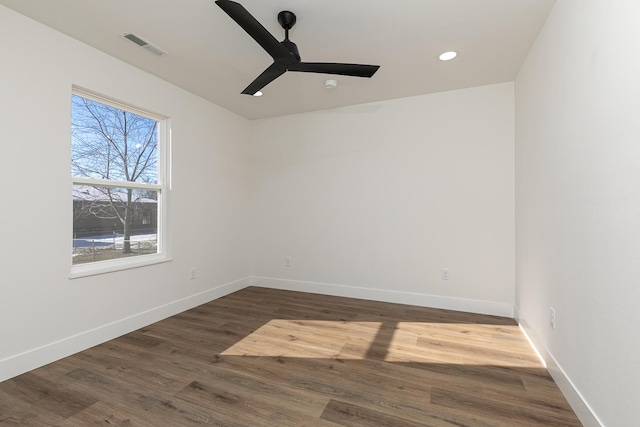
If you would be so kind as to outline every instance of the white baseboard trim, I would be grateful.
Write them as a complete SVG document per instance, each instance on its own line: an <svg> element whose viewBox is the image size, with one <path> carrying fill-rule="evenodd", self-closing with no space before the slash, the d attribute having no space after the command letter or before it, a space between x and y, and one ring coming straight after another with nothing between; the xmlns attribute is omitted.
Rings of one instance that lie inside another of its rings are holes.
<svg viewBox="0 0 640 427"><path fill-rule="evenodd" d="M322 283L284 279L255 276L250 276L250 282L252 286L280 289L354 298L419 306L507 317L514 318L514 308L512 304L506 303L450 297L416 293L386 290Z"/></svg>
<svg viewBox="0 0 640 427"><path fill-rule="evenodd" d="M601 427L604 425L597 416L562 368L553 356L543 344L536 333L525 320L521 317L519 309L516 305L515 312L517 321L522 329L528 337L530 342L544 362L548 371L554 380L583 425L586 427Z"/></svg>
<svg viewBox="0 0 640 427"><path fill-rule="evenodd" d="M3 381L91 347L115 338L166 318L198 306L249 286L250 281L248 276L169 303L87 331L0 360L0 381Z"/></svg>

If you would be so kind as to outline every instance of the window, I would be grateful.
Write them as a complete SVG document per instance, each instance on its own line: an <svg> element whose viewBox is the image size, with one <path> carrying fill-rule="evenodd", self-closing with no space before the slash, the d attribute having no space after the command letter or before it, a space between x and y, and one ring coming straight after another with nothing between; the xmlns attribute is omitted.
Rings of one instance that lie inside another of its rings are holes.
<svg viewBox="0 0 640 427"><path fill-rule="evenodd" d="M167 196L165 162L167 119L80 89L74 89L71 101L71 164L73 213L72 260L71 277L75 277L129 268L168 260L166 244L165 209Z"/></svg>

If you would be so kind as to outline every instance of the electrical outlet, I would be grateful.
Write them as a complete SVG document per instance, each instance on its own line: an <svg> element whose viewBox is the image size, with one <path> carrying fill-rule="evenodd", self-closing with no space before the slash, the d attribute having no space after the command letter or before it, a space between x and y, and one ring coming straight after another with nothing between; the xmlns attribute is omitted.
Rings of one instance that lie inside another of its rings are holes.
<svg viewBox="0 0 640 427"><path fill-rule="evenodd" d="M190 271L190 280L195 280L197 277L197 269L195 268L191 268Z"/></svg>
<svg viewBox="0 0 640 427"><path fill-rule="evenodd" d="M285 260L285 266L287 267L291 267L291 257L286 257Z"/></svg>
<svg viewBox="0 0 640 427"><path fill-rule="evenodd" d="M556 313L554 308L552 306L550 309L550 324L553 329L557 328L556 327Z"/></svg>
<svg viewBox="0 0 640 427"><path fill-rule="evenodd" d="M449 270L446 268L442 268L441 271L441 280L449 280Z"/></svg>

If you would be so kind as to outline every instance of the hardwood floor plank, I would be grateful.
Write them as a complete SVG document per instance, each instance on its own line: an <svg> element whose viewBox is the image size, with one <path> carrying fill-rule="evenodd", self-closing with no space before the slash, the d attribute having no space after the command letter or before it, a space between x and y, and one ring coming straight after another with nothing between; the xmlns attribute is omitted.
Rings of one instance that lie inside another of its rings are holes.
<svg viewBox="0 0 640 427"><path fill-rule="evenodd" d="M115 412L129 414L128 418L136 425L171 426L199 426L207 423L209 418L200 411L185 407L179 404L175 404L172 397L173 393L159 388L150 389L139 385L135 382L129 383L124 379L111 377L79 369L69 373L60 385L92 396L105 404ZM91 417L90 411L85 411L82 418Z"/></svg>
<svg viewBox="0 0 640 427"><path fill-rule="evenodd" d="M24 400L61 417L66 418L76 413L97 402L98 401L82 393L77 393L73 391L58 387L55 383L39 377L31 373L27 373L8 381L13 382Z"/></svg>
<svg viewBox="0 0 640 427"><path fill-rule="evenodd" d="M146 348L152 348L157 346L163 343L163 340L150 336L146 334L142 331L136 331L118 338L117 339L118 341Z"/></svg>
<svg viewBox="0 0 640 427"><path fill-rule="evenodd" d="M25 411L31 404L17 396L12 395L12 393L5 389L5 390L0 389L0 422L5 419L8 418L15 413L19 413Z"/></svg>
<svg viewBox="0 0 640 427"><path fill-rule="evenodd" d="M286 387L279 387L263 382L227 373L213 381L200 382L195 380L175 396L178 401L194 404L196 407L205 409L211 416L224 417L224 421L238 423L242 425L259 426L263 425L274 426L299 426L317 421L321 412L328 400L320 399L308 393L295 393Z"/></svg>
<svg viewBox="0 0 640 427"><path fill-rule="evenodd" d="M56 427L64 425L65 418L50 412L43 408L33 407L31 409L24 411L20 411L10 416L0 420L0 426L18 426L16 425L35 427Z"/></svg>
<svg viewBox="0 0 640 427"><path fill-rule="evenodd" d="M120 409L116 409L102 402L98 402L64 421L65 427L81 427L94 425L95 426L126 427L132 427L140 424L141 421L136 421L136 417L126 411Z"/></svg>
<svg viewBox="0 0 640 427"><path fill-rule="evenodd" d="M97 348L89 349L73 357L76 366L92 373L96 373L111 378L134 384L142 388L161 389L169 391L177 391L189 382L180 374L168 368L170 366L168 361L159 361L148 352L135 353L129 348L123 349L123 346L114 341ZM70 372L62 378L69 379Z"/></svg>
<svg viewBox="0 0 640 427"><path fill-rule="evenodd" d="M573 414L551 409L547 410L530 406L515 405L498 400L454 392L434 387L431 397L431 404L473 413L486 419L496 420L501 425L510 426L514 425L523 426L581 426Z"/></svg>
<svg viewBox="0 0 640 427"><path fill-rule="evenodd" d="M359 427L417 427L424 426L424 424L414 422L404 419L386 414L382 412L334 400L331 400L321 415L321 419L327 420L342 426Z"/></svg>

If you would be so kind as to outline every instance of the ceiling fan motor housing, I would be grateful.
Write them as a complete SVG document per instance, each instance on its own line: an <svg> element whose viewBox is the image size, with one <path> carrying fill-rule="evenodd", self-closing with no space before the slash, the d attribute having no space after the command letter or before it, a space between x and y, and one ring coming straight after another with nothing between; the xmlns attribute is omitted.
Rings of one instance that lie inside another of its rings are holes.
<svg viewBox="0 0 640 427"><path fill-rule="evenodd" d="M300 55L296 44L292 42L288 39L284 39L281 43L298 61L302 60Z"/></svg>

